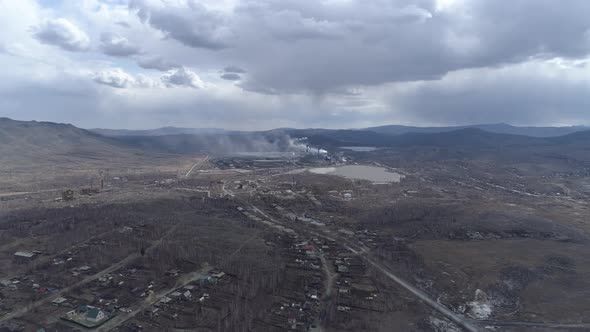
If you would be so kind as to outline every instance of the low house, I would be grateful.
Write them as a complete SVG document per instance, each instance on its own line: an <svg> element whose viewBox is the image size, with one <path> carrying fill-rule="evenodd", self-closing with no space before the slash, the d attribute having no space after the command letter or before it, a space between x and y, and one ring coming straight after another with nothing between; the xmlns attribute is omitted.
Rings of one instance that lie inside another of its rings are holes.
<svg viewBox="0 0 590 332"><path fill-rule="evenodd" d="M347 266L343 265L337 265L337 272L340 273L347 273L349 272L349 268Z"/></svg>
<svg viewBox="0 0 590 332"><path fill-rule="evenodd" d="M63 297L59 297L55 298L52 302L52 304L56 305L60 305L67 301L67 299Z"/></svg>
<svg viewBox="0 0 590 332"><path fill-rule="evenodd" d="M168 303L172 302L172 299L166 296L164 296L159 302L164 304L168 304Z"/></svg>
<svg viewBox="0 0 590 332"><path fill-rule="evenodd" d="M36 254L34 252L24 251L18 251L14 253L14 257L15 261L22 263L27 263L31 261L35 258Z"/></svg>
<svg viewBox="0 0 590 332"><path fill-rule="evenodd" d="M169 294L169 296L173 298L176 298L181 296L183 294L178 291L175 291Z"/></svg>
<svg viewBox="0 0 590 332"><path fill-rule="evenodd" d="M103 311L98 308L94 307L89 307L87 313L86 311L85 319L91 322L97 323L104 319L106 317Z"/></svg>
<svg viewBox="0 0 590 332"><path fill-rule="evenodd" d="M180 271L176 269L171 269L166 272L166 275L173 277L175 277L179 275Z"/></svg>
<svg viewBox="0 0 590 332"><path fill-rule="evenodd" d="M339 294L344 295L346 295L350 293L350 289L346 288L339 288L338 290Z"/></svg>

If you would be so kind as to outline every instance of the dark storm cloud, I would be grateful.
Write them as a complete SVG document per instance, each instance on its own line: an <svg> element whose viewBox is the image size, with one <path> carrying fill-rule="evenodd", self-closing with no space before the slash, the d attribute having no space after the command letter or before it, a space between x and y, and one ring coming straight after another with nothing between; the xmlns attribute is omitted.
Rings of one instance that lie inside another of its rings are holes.
<svg viewBox="0 0 590 332"><path fill-rule="evenodd" d="M133 44L127 40L127 38L115 33L108 32L102 34L100 39L101 41L101 48L104 53L108 55L115 56L128 56L141 53L139 46Z"/></svg>
<svg viewBox="0 0 590 332"><path fill-rule="evenodd" d="M242 77L238 74L234 73L225 73L220 76L220 77L225 80L234 81L240 80L241 78Z"/></svg>
<svg viewBox="0 0 590 332"><path fill-rule="evenodd" d="M225 73L234 73L241 74L246 73L246 70L243 69L237 66L228 66L223 69Z"/></svg>
<svg viewBox="0 0 590 332"><path fill-rule="evenodd" d="M415 123L456 124L491 123L505 122L524 125L537 125L579 123L589 123L588 111L590 107L590 83L586 81L569 79L572 74L567 72L556 77L535 73L534 69L542 72L543 68L530 68L530 72L507 71L499 75L495 75L489 70L474 70L464 75L453 75L438 82L426 82L419 85L414 89L405 89L404 92L394 94L391 99L392 108L398 109L403 120Z"/></svg>
<svg viewBox="0 0 590 332"><path fill-rule="evenodd" d="M453 70L503 65L523 61L532 58L550 58L555 56L576 57L587 55L590 49L588 29L590 21L585 18L590 11L590 2L584 1L513 1L509 2L483 0L466 2L461 11L437 12L430 6L424 6L423 10L431 13L416 22L391 20L412 12L417 14L419 6L413 6L411 11L403 5L389 7L382 3L382 12L377 11L371 4L356 2L356 15L342 13L336 18L334 13L314 11L315 20L327 20L347 31L345 40L301 41L292 47L273 48L273 55L250 65L250 75L244 86L254 90L270 87L288 92L306 90L323 92L333 87L351 85L371 85L397 81L436 80ZM310 15L302 11L303 18Z"/></svg>
<svg viewBox="0 0 590 332"><path fill-rule="evenodd" d="M210 11L195 1L189 1L186 6L175 6L169 2L166 6L152 7L150 1L140 0L131 0L129 4L130 9L135 10L139 18L144 22L148 23L153 27L161 31L171 38L175 39L188 46L198 48L217 50L228 47L226 39L230 37L230 32L227 28L223 18L214 12Z"/></svg>
<svg viewBox="0 0 590 332"><path fill-rule="evenodd" d="M213 126L252 128L279 126L321 127L325 126L358 127L385 123L442 124L486 122L510 122L518 124L590 123L590 76L584 61L590 54L590 1L582 0L292 0L130 0L128 13L120 0L105 0L97 13L82 5L57 6L29 17L18 14L35 6L16 6L30 0L8 2L14 11L4 15L1 44L5 90L19 84L29 99L47 99L53 113L85 111L89 119L98 118L114 109L124 117L142 113L132 122L136 127L144 124L143 110L149 108L151 119L178 125L193 120L198 123L214 118ZM62 82L62 75L77 75L90 83L85 88L96 92L96 98L65 97L63 107L58 101L58 91L39 87L36 80L51 80L55 86L73 87L72 80ZM17 112L21 101L12 94L0 99L0 108ZM98 36L106 30L121 33L91 41L88 36ZM27 100L20 110L25 114L32 101ZM55 19L58 14L68 15L66 19ZM140 68L132 67L128 55ZM61 50L89 52L73 54Z"/></svg>
<svg viewBox="0 0 590 332"><path fill-rule="evenodd" d="M130 5L141 19L187 46L217 50L229 46L228 54L229 58L247 59L250 74L242 87L252 91L309 92L322 93L335 88L353 85L376 85L380 83L439 79L449 72L460 69L495 66L521 62L531 58L578 57L587 55L590 50L590 21L586 18L590 12L590 2L583 0L560 1L556 0L517 0L508 2L493 0L459 1L447 10L437 10L437 2L433 0L413 1L405 0L341 1L319 2L315 0L243 0L231 12L218 12L189 0L185 6L158 6L149 1L133 0Z"/></svg>
<svg viewBox="0 0 590 332"><path fill-rule="evenodd" d="M157 56L149 56L147 57L143 57L139 58L137 62L140 67L147 69L156 69L162 71L167 71L179 67L179 65L172 63L167 61L161 57Z"/></svg>

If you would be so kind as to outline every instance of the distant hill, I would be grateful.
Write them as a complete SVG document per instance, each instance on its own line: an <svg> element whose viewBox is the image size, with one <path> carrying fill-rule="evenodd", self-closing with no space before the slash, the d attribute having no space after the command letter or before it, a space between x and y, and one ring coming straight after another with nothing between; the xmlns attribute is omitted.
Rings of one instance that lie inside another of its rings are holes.
<svg viewBox="0 0 590 332"><path fill-rule="evenodd" d="M462 126L438 127L419 127L395 125L390 125L366 128L366 130L382 134L395 135L400 135L410 133L440 133L472 128L479 129L494 133L520 135L535 137L552 137L561 136L585 130L590 130L590 127L580 126L554 127L520 127L502 123L499 124L485 124Z"/></svg>
<svg viewBox="0 0 590 332"><path fill-rule="evenodd" d="M142 130L113 129L88 129L91 131L99 134L104 136L108 136L112 137L117 136L158 136L173 135L190 134L194 135L211 134L219 134L226 131L222 129L212 128L188 128L166 127L161 128Z"/></svg>
<svg viewBox="0 0 590 332"><path fill-rule="evenodd" d="M0 117L0 166L6 167L13 166L31 166L35 164L48 164L54 162L75 162L123 157L142 152L128 146L118 140L102 136L87 130L81 129L69 124L31 121L18 121Z"/></svg>
<svg viewBox="0 0 590 332"><path fill-rule="evenodd" d="M75 162L96 160L133 159L143 154L151 156L155 153L191 154L200 153L224 154L239 152L268 152L291 151L302 148L292 145L294 138L306 138L310 145L331 149L347 146L362 146L400 148L423 147L456 148L473 151L488 149L496 150L501 149L542 147L544 151L558 151L565 149L583 151L590 148L590 131L579 131L565 135L552 137L536 137L510 133L500 133L473 127L437 132L409 132L391 135L391 131L402 132L399 126L378 127L382 129L348 130L306 129L292 129L286 128L255 132L224 131L220 130L206 131L196 134L162 134L169 131L186 130L181 128L164 128L154 131L149 135L137 135L136 131L118 136L107 137L92 131L81 129L68 124L30 121L17 121L0 117L0 166L38 164L53 162ZM547 134L552 130L573 130L574 126L564 129L535 128L537 134ZM482 125L486 128L505 128L523 128L504 125ZM421 128L425 131L436 130L431 128ZM405 131L413 127L403 127ZM523 129L532 133L533 129Z"/></svg>
<svg viewBox="0 0 590 332"><path fill-rule="evenodd" d="M348 130L339 130L322 132L317 134L311 134L305 131L290 131L291 135L297 137L306 137L311 144L316 145L330 147L357 146L384 147L404 147L421 146L444 147L481 148L511 147L522 146L534 146L547 145L553 143L545 138L532 137L520 135L494 133L475 128L466 128L452 131L437 133L408 133L397 135L382 134L370 131Z"/></svg>
<svg viewBox="0 0 590 332"><path fill-rule="evenodd" d="M569 145L575 144L588 146L590 149L590 130L585 130L587 131L582 131L573 133L566 135L555 137L548 138L550 141L556 143L556 144Z"/></svg>
<svg viewBox="0 0 590 332"><path fill-rule="evenodd" d="M590 127L580 126L554 127L524 127L514 126L507 124L502 123L498 124L485 124L461 126L431 127L422 127L395 125L389 125L359 129L324 129L320 128L308 129L278 128L266 132L288 132L305 133L305 135L321 135L325 134L336 135L343 132L359 132L359 135L363 135L363 132L372 132L380 134L393 135L399 135L411 133L440 133L473 128L495 133L519 135L535 137L552 137L561 136L585 130L590 130ZM239 133L239 131L227 131L223 129L213 128L190 128L162 127L162 128L143 130L109 129L90 129L90 131L106 136L114 137L121 136L148 136L187 135L206 135L228 133Z"/></svg>

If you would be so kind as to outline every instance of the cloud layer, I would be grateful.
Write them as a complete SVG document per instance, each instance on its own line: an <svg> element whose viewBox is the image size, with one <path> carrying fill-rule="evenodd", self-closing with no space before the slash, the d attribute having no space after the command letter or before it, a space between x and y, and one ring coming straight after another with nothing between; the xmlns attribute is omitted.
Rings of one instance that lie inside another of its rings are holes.
<svg viewBox="0 0 590 332"><path fill-rule="evenodd" d="M73 115L83 111L88 122L105 127L130 119L135 128L165 125L187 125L253 129L285 126L306 127L358 127L388 123L427 125L487 122L507 122L533 125L590 123L590 69L588 65L590 49L590 2L583 0L515 0L510 2L491 0L93 0L76 2L23 0L6 3L0 15L4 28L0 33L0 64L4 69L0 86L0 115L26 119L33 118L60 121L79 121ZM30 96L47 99L44 112L31 109Z"/></svg>

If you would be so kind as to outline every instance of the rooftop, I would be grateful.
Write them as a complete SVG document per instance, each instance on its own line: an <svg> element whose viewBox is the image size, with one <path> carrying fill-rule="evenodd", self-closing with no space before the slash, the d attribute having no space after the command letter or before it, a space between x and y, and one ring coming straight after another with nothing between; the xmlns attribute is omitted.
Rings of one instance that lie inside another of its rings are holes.
<svg viewBox="0 0 590 332"><path fill-rule="evenodd" d="M30 258L34 257L35 253L27 251L18 251L14 253L14 256L28 258Z"/></svg>

